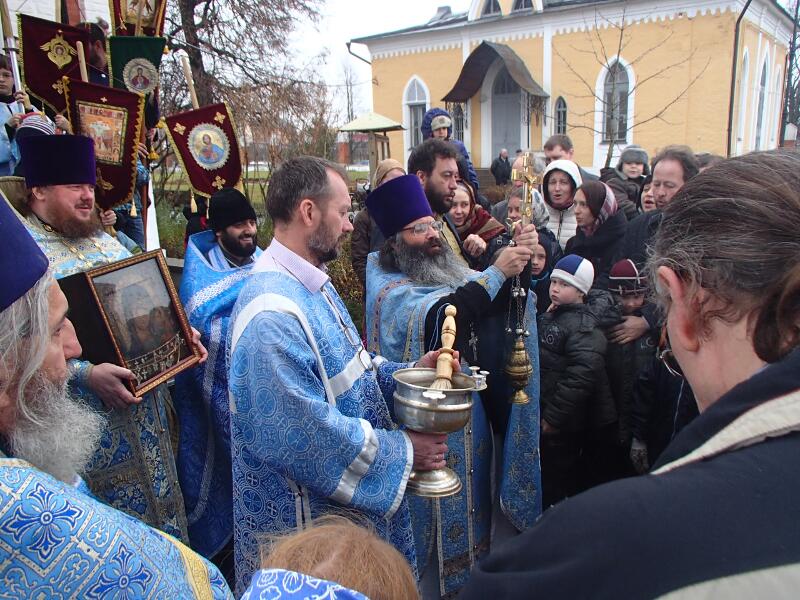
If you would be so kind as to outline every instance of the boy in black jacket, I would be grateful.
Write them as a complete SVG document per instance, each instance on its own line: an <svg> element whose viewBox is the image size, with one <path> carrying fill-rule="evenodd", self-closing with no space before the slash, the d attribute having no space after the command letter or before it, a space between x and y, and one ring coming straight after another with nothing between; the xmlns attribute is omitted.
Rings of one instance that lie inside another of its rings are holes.
<svg viewBox="0 0 800 600"><path fill-rule="evenodd" d="M594 277L594 270L590 262L575 255L568 255L557 263L551 275L550 296L552 303L548 311L538 317L540 353L541 401L541 431L540 446L541 454L543 506L547 507L586 488L586 482L582 467L582 457L588 430L614 423L617 415L608 390L604 359L606 339L589 307L584 303Z"/></svg>

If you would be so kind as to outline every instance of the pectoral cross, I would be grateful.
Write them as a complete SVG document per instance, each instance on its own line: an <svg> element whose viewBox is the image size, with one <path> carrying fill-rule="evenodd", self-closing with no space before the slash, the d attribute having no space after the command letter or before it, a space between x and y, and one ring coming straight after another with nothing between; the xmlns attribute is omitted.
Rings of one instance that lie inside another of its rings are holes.
<svg viewBox="0 0 800 600"><path fill-rule="evenodd" d="M471 347L472 351L472 358L474 363L478 363L478 355L477 351L478 337L474 334L474 329L470 325L470 337L467 344Z"/></svg>

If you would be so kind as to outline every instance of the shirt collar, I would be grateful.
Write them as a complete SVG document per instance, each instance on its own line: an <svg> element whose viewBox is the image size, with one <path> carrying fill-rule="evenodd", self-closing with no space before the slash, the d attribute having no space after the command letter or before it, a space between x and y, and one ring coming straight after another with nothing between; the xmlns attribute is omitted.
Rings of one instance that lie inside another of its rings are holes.
<svg viewBox="0 0 800 600"><path fill-rule="evenodd" d="M274 237L264 255L269 255L276 262L305 286L310 292L315 293L320 291L321 289L330 279L326 272L313 265L305 259L292 251L278 241Z"/></svg>

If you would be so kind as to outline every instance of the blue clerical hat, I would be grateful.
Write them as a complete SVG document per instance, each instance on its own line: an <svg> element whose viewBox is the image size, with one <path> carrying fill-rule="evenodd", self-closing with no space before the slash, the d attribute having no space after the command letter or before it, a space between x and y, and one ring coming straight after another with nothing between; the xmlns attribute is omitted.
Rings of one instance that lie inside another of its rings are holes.
<svg viewBox="0 0 800 600"><path fill-rule="evenodd" d="M94 142L90 137L70 135L42 135L28 137L19 141L24 177L28 188L39 186L77 184L96 185L96 170Z"/></svg>
<svg viewBox="0 0 800 600"><path fill-rule="evenodd" d="M0 311L3 311L32 288L47 271L49 262L47 258L8 203L5 198L0 195L0 238L5 246L5 250L0 253L0 280L4 281L0 289Z"/></svg>
<svg viewBox="0 0 800 600"><path fill-rule="evenodd" d="M370 215L374 220L385 237L390 237L412 222L420 218L433 215L432 211L419 179L416 175L405 175L391 180L377 187L366 199L366 204Z"/></svg>

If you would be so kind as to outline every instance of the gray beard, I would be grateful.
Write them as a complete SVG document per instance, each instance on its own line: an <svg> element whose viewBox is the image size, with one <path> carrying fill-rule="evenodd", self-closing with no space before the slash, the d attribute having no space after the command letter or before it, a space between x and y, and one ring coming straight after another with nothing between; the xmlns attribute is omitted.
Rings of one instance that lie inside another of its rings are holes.
<svg viewBox="0 0 800 600"><path fill-rule="evenodd" d="M26 386L25 397L32 419L19 414L9 438L10 450L14 457L28 462L37 468L72 486L76 475L82 474L98 445L106 419L69 393L66 382L57 383L49 380L41 371Z"/></svg>
<svg viewBox="0 0 800 600"><path fill-rule="evenodd" d="M460 262L449 246L446 241L442 241L442 251L439 255L433 256L426 254L424 248L416 248L408 246L398 235L395 244L395 251L397 263L401 271L416 283L429 286L447 286L454 289L464 284L474 272Z"/></svg>

